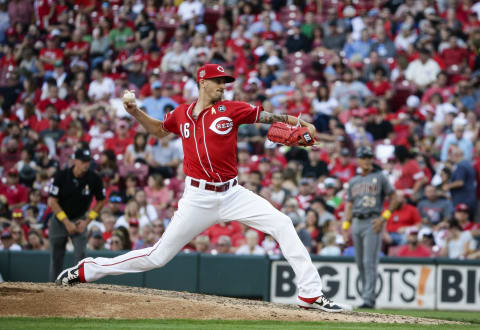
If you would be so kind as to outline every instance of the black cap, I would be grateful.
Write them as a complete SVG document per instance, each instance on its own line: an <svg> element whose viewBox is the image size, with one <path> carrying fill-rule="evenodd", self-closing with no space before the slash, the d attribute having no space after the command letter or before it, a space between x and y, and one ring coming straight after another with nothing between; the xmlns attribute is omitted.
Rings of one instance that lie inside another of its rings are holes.
<svg viewBox="0 0 480 330"><path fill-rule="evenodd" d="M80 148L82 149L77 149L75 152L75 159L77 159L83 161L90 161L91 159L91 153L89 149Z"/></svg>
<svg viewBox="0 0 480 330"><path fill-rule="evenodd" d="M103 239L103 236L101 231L96 230L92 232L91 237L96 238Z"/></svg>
<svg viewBox="0 0 480 330"><path fill-rule="evenodd" d="M361 146L357 148L356 153L357 158L373 158L373 152L370 146Z"/></svg>

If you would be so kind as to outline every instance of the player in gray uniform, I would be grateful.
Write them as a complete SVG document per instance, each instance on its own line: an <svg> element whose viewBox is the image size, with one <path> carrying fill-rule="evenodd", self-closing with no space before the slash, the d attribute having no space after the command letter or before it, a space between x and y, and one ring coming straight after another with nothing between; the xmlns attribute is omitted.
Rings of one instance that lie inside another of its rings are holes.
<svg viewBox="0 0 480 330"><path fill-rule="evenodd" d="M371 148L363 146L357 149L357 156L360 173L349 181L347 193L347 199L345 207L345 221L342 227L348 231L353 218L353 223L352 232L355 251L355 257L362 285L362 297L364 302L359 308L375 308L375 287L377 276L377 268L379 260L379 254L381 246L381 233L384 227L384 223L390 218L391 214L390 210L394 210L396 206L396 200L395 193L387 178L383 174L380 170L375 169L373 165L373 153ZM389 208L382 213L384 203L386 198L390 198Z"/></svg>

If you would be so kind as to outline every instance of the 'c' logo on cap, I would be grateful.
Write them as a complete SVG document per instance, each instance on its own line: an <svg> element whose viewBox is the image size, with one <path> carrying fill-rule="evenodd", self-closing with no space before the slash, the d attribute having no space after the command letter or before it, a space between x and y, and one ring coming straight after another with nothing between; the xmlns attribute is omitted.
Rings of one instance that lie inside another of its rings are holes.
<svg viewBox="0 0 480 330"><path fill-rule="evenodd" d="M205 70L201 70L199 74L200 78L203 78L205 75Z"/></svg>
<svg viewBox="0 0 480 330"><path fill-rule="evenodd" d="M222 66L218 66L217 69L219 71L223 73L224 72L224 68Z"/></svg>

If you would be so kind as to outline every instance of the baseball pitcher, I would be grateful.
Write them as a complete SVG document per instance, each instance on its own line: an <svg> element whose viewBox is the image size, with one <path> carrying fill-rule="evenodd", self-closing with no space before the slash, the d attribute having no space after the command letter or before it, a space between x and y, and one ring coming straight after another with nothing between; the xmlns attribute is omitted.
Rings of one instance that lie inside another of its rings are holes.
<svg viewBox="0 0 480 330"><path fill-rule="evenodd" d="M226 83L234 82L235 78L225 73L222 66L214 64L206 64L197 70L197 80L199 87L199 99L194 103L181 105L166 115L164 121L157 120L148 116L136 106L134 95L127 93L123 101L125 109L143 125L148 132L160 138L171 133L181 136L184 153L184 171L186 175L185 190L178 207L162 238L152 247L140 250L136 250L114 258L88 258L59 275L57 284L70 285L82 282L91 282L108 275L141 272L164 266L168 262L191 240L207 228L221 221L237 220L273 236L279 244L283 254L295 271L299 290L298 305L303 308L316 309L331 312L340 312L344 308L323 296L321 279L306 249L300 240L289 217L274 208L268 201L239 185L237 177L237 127L242 124L264 123L273 124L268 136L274 141L290 145L313 145L315 130L313 125L291 116L267 113L259 106L252 106L246 103L222 100Z"/></svg>

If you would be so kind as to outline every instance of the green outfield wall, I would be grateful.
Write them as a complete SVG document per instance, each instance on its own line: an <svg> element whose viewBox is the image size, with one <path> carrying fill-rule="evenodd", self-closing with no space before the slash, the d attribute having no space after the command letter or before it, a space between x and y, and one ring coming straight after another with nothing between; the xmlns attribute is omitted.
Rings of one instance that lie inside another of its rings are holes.
<svg viewBox="0 0 480 330"><path fill-rule="evenodd" d="M244 298L252 298L281 303L295 304L297 293L297 287L293 270L283 258L263 256L208 255L193 252L179 254L164 267L147 272L106 277L96 283L124 285ZM480 311L480 261L455 260L438 258L421 259L403 258L382 258L379 267L377 286L377 308L399 308L465 310ZM356 305L361 303L360 294L361 286L354 259L350 257L325 257L313 256L312 260L322 278L324 294L339 302ZM49 251L0 251L0 273L5 281L48 282L50 255ZM89 251L88 257L115 257L122 253L108 251L100 252ZM73 266L73 255L68 251L65 258L65 267Z"/></svg>

